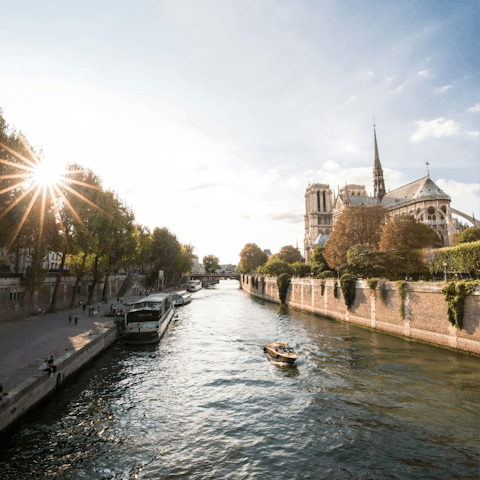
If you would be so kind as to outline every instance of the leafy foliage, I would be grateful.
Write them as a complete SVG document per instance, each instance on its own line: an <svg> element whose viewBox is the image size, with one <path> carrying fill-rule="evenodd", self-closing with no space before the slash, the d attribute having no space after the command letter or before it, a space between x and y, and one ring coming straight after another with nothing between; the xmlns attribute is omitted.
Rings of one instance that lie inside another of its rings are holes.
<svg viewBox="0 0 480 480"><path fill-rule="evenodd" d="M453 246L465 243L475 242L480 240L480 229L475 227L470 227L462 232L454 235Z"/></svg>
<svg viewBox="0 0 480 480"><path fill-rule="evenodd" d="M350 248L356 245L363 244L368 244L377 249L385 220L385 209L380 206L360 206L358 207L347 207L338 217L335 224L335 228L331 234L325 248L324 255L330 268L335 268L344 264L347 262L347 253Z"/></svg>
<svg viewBox="0 0 480 480"><path fill-rule="evenodd" d="M281 260L274 255L270 257L264 265L259 267L257 271L261 274L271 276L278 276L283 273L287 273L291 275L292 271L291 265L286 262Z"/></svg>
<svg viewBox="0 0 480 480"><path fill-rule="evenodd" d="M335 274L333 271L329 270L328 271L324 271L319 273L316 277L318 279L324 279L331 278L335 278Z"/></svg>
<svg viewBox="0 0 480 480"><path fill-rule="evenodd" d="M291 263L300 262L302 258L300 253L299 250L294 247L290 245L281 248L279 253L276 254L276 257L282 261L289 263Z"/></svg>
<svg viewBox="0 0 480 480"><path fill-rule="evenodd" d="M203 264L206 272L209 273L215 273L216 270L220 267L219 263L220 261L218 257L214 255L208 255L203 258Z"/></svg>
<svg viewBox="0 0 480 480"><path fill-rule="evenodd" d="M311 268L310 265L305 264L302 260L298 262L293 263L290 265L293 275L294 275L302 278L307 276L311 272Z"/></svg>
<svg viewBox="0 0 480 480"><path fill-rule="evenodd" d="M324 296L325 288L326 281L323 279L321 282L321 295Z"/></svg>
<svg viewBox="0 0 480 480"><path fill-rule="evenodd" d="M324 256L325 246L316 246L313 250L312 254L310 256L309 260L311 267L313 273L316 279L318 274L324 271L330 270L327 262Z"/></svg>
<svg viewBox="0 0 480 480"><path fill-rule="evenodd" d="M396 280L412 276L419 277L428 273L428 269L423 260L423 252L420 250L406 250L402 251L376 252L374 267L380 277Z"/></svg>
<svg viewBox="0 0 480 480"><path fill-rule="evenodd" d="M474 291L476 286L480 284L479 279L474 281L470 281L448 282L442 290L445 300L448 305L448 319L450 323L460 329L463 327L464 307L466 298Z"/></svg>
<svg viewBox="0 0 480 480"><path fill-rule="evenodd" d="M248 273L256 270L260 266L266 263L268 259L267 255L254 243L247 243L239 254L240 258L240 263L242 267L243 272Z"/></svg>
<svg viewBox="0 0 480 480"><path fill-rule="evenodd" d="M367 281L367 283L369 287L370 290L375 291L377 287L378 283L378 278L369 278Z"/></svg>
<svg viewBox="0 0 480 480"><path fill-rule="evenodd" d="M399 311L400 316L404 321L405 317L405 304L406 294L405 287L407 282L403 280L400 280L396 282L398 289L398 293L401 300Z"/></svg>
<svg viewBox="0 0 480 480"><path fill-rule="evenodd" d="M435 273L443 272L444 267L443 262L447 263L447 271L468 272L473 275L479 274L480 266L480 241L458 244L456 247L438 249L436 259L434 264L431 268L431 271Z"/></svg>
<svg viewBox="0 0 480 480"><path fill-rule="evenodd" d="M372 245L364 244L362 245L355 245L348 250L347 255L348 264L351 268L353 273L359 277L366 278L378 276L374 265L378 255Z"/></svg>
<svg viewBox="0 0 480 480"><path fill-rule="evenodd" d="M393 250L397 251L412 250L417 250L437 245L438 247L443 243L436 231L424 224L418 221L412 215L397 215L387 221L383 230L379 245L380 250L387 252Z"/></svg>
<svg viewBox="0 0 480 480"><path fill-rule="evenodd" d="M355 298L357 278L354 274L345 273L347 274L342 275L340 279L340 283L346 306L349 311L354 302Z"/></svg>
<svg viewBox="0 0 480 480"><path fill-rule="evenodd" d="M283 305L285 304L286 297L290 283L291 277L288 273L284 273L280 275L279 275L277 279L277 285L279 293L280 304Z"/></svg>
<svg viewBox="0 0 480 480"><path fill-rule="evenodd" d="M338 298L339 294L338 289L338 283L336 280L334 283L334 297L337 298Z"/></svg>

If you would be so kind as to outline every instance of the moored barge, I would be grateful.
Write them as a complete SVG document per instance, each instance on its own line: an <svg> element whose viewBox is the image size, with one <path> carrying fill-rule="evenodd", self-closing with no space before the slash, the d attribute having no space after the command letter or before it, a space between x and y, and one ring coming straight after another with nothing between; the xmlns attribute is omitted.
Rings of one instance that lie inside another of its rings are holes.
<svg viewBox="0 0 480 480"><path fill-rule="evenodd" d="M155 343L159 341L170 322L174 314L174 305L171 293L158 293L146 297L134 303L132 309L125 316L125 343L132 344L146 344Z"/></svg>

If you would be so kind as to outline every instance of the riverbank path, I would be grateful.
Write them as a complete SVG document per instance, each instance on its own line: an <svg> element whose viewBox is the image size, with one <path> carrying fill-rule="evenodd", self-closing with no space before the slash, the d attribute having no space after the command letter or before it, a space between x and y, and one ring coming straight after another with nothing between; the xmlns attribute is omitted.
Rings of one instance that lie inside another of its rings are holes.
<svg viewBox="0 0 480 480"><path fill-rule="evenodd" d="M54 360L69 351L74 351L78 350L88 343L90 335L104 331L113 325L113 317L104 317L105 312L109 312L112 304L121 309L123 305L115 297L106 303L101 303L99 316L91 318L88 314L88 307L84 313L82 308L66 309L58 312L18 319L0 323L0 381L8 392L29 378L35 378L46 374L38 369L41 364L53 354ZM123 297L123 304L131 303L139 299L139 296ZM75 326L74 318L78 312L80 321ZM70 312L73 318L70 325L68 318Z"/></svg>

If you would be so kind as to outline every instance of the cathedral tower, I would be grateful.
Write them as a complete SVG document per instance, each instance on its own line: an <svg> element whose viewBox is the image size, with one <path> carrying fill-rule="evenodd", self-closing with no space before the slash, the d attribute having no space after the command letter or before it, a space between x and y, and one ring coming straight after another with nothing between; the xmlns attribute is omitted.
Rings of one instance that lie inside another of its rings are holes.
<svg viewBox="0 0 480 480"><path fill-rule="evenodd" d="M374 186L374 197L380 201L382 200L386 193L383 175L383 171L380 160L378 152L377 140L376 136L375 123L374 125L374 140L375 156L373 172Z"/></svg>

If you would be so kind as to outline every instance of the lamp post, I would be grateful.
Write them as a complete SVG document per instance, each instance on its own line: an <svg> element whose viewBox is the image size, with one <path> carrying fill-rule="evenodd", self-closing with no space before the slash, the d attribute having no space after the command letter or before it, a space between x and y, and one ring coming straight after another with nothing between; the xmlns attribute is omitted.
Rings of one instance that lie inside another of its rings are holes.
<svg viewBox="0 0 480 480"><path fill-rule="evenodd" d="M444 271L444 281L446 284L447 280L447 262L445 261L443 261Z"/></svg>

